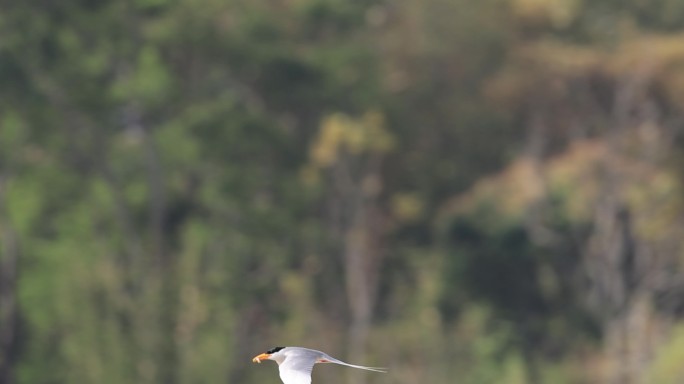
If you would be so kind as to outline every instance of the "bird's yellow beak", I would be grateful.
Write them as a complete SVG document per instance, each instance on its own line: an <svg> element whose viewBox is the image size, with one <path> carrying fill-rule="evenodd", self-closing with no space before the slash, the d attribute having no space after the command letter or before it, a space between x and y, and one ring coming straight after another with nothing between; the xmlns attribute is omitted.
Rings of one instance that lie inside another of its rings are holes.
<svg viewBox="0 0 684 384"><path fill-rule="evenodd" d="M263 353L259 355L254 357L252 360L254 363L259 363L263 360L269 359L268 358L272 355L265 353Z"/></svg>

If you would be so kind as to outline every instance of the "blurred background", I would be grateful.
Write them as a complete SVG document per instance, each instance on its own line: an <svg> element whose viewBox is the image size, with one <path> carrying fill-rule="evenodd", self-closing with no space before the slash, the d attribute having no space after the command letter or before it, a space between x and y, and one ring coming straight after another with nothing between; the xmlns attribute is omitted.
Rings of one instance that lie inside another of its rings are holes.
<svg viewBox="0 0 684 384"><path fill-rule="evenodd" d="M606 384L683 383L684 375L684 2L678 0L247 0L1 0L0 27L0 384L100 383L105 384L280 383L275 364L253 365L252 356L278 345L296 345L319 349L352 363L390 367L385 376L326 365L315 369L314 383Z"/></svg>

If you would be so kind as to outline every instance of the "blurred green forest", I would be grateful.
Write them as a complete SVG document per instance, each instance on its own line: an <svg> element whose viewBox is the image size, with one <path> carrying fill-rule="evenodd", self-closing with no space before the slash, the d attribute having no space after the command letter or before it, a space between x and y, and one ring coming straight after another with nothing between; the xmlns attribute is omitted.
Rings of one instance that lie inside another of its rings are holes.
<svg viewBox="0 0 684 384"><path fill-rule="evenodd" d="M684 2L677 0L0 0L0 384L102 383L109 384L280 383L275 365L254 366L251 357L275 345L297 345L320 349L352 363L389 367L388 375L376 375L328 366L316 368L313 383L608 384L684 383Z"/></svg>

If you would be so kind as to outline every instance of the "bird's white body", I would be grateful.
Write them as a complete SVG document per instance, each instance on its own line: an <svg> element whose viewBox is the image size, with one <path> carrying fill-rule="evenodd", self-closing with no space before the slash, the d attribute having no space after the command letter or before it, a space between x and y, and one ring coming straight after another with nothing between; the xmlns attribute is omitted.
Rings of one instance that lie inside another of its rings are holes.
<svg viewBox="0 0 684 384"><path fill-rule="evenodd" d="M334 358L323 352L311 349L299 347L280 347L258 356L253 359L254 362L260 362L267 359L277 361L279 368L280 378L284 384L311 384L311 375L313 368L316 363L332 363L350 367L378 372L387 372L384 368L369 367L349 364Z"/></svg>

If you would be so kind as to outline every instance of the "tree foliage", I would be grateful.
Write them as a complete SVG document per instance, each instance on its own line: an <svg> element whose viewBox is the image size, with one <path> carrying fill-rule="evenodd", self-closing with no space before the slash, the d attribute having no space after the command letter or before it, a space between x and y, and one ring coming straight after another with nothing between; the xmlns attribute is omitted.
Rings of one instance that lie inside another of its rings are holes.
<svg viewBox="0 0 684 384"><path fill-rule="evenodd" d="M683 47L684 7L679 1L483 0L365 0L221 1L215 0L0 1L0 244L0 383L186 383L278 381L272 369L252 369L248 358L273 345L306 345L362 364L389 365L389 376L348 375L348 382L451 382L456 376L464 383L676 383L684 378L676 362L682 354L682 153ZM342 383L335 370L319 369L313 380Z"/></svg>

